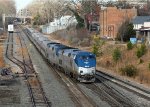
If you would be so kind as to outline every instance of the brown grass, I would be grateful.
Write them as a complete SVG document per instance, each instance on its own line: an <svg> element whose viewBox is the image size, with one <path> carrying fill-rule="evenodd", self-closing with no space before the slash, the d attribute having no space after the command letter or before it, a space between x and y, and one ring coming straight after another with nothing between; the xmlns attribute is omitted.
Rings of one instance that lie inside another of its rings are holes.
<svg viewBox="0 0 150 107"><path fill-rule="evenodd" d="M55 40L53 41L58 42L64 44L68 44L66 45L70 46L69 42L63 38L57 37L59 36L54 36L52 33L49 37L48 35L49 40Z"/></svg>
<svg viewBox="0 0 150 107"><path fill-rule="evenodd" d="M24 56L28 56L28 49L27 51L26 47L23 47L22 49ZM20 51L21 51L21 50L20 49Z"/></svg>
<svg viewBox="0 0 150 107"><path fill-rule="evenodd" d="M22 55L22 53L25 55L29 54L27 53L27 49L24 47L22 48L18 48L17 53L20 55Z"/></svg>

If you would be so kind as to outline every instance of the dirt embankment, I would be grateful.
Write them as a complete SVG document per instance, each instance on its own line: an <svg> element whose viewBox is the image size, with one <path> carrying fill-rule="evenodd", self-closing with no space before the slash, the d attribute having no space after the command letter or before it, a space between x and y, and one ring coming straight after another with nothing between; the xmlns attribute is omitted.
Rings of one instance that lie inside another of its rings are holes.
<svg viewBox="0 0 150 107"><path fill-rule="evenodd" d="M150 49L148 49L145 55L144 55L140 58L139 59L136 55L137 51L137 47L135 47L131 50L127 50L126 44L122 45L122 44L115 45L117 44L112 45L114 44L105 44L102 49L103 55L99 57L97 57L97 65L98 67L102 67L110 70L112 70L108 72L115 74L116 75L120 75L122 76L120 69L128 65L132 65L136 67L137 68L137 72L138 72L136 76L134 77L128 78L130 77L124 76L124 77L138 82L150 86L150 70L149 65L150 61L150 57L149 52L150 54ZM121 58L116 64L113 60L113 57L112 56L113 52L116 47L120 49L121 51Z"/></svg>

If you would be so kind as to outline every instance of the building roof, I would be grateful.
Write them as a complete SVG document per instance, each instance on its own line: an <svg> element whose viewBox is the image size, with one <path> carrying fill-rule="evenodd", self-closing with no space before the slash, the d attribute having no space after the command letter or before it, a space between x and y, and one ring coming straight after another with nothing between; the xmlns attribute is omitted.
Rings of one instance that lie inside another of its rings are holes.
<svg viewBox="0 0 150 107"><path fill-rule="evenodd" d="M139 16L135 17L132 21L133 24L144 24L144 22L150 22L150 16Z"/></svg>

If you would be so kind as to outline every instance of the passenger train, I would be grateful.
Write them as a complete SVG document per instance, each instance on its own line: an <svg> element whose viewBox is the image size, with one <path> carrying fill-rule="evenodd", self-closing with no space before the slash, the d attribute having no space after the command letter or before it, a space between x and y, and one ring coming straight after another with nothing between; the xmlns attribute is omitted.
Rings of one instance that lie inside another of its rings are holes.
<svg viewBox="0 0 150 107"><path fill-rule="evenodd" d="M80 50L80 49L75 48L64 45L60 43L55 42L50 40L42 34L34 29L32 28L28 28L28 26L25 30L28 35L29 38L41 53L47 60L47 61L53 65L54 65L62 69L65 73L66 74L70 75L70 77L75 78L77 81L82 82L94 82L95 80L96 62L96 56L92 53Z"/></svg>

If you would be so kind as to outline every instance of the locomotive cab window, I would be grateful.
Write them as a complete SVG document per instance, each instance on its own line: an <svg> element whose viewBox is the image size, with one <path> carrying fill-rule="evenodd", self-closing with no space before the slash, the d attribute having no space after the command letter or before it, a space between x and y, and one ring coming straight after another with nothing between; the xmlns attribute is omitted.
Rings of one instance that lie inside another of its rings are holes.
<svg viewBox="0 0 150 107"><path fill-rule="evenodd" d="M91 55L89 56L80 56L79 58L82 60L95 59L95 57Z"/></svg>
<svg viewBox="0 0 150 107"><path fill-rule="evenodd" d="M89 58L86 56L81 56L79 57L81 60L85 60Z"/></svg>
<svg viewBox="0 0 150 107"><path fill-rule="evenodd" d="M52 51L54 51L54 47L52 47Z"/></svg>

